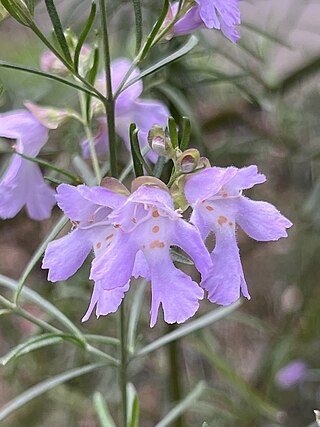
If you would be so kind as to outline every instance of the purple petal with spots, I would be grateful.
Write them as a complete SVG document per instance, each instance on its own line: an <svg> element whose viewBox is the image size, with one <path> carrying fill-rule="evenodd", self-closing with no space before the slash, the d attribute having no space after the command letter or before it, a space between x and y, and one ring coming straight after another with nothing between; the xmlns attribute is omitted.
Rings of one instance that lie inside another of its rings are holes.
<svg viewBox="0 0 320 427"><path fill-rule="evenodd" d="M151 273L152 299L151 312L151 319L150 326L153 327L157 321L158 311L161 303L164 311L164 320L168 323L182 323L195 314L199 307L199 302L203 297L203 291L197 283L193 282L190 277L175 267L168 253L166 256L161 258L161 263L157 262L151 257L147 258L150 267Z"/></svg>
<svg viewBox="0 0 320 427"><path fill-rule="evenodd" d="M240 290L246 298L250 299L241 264L239 252L237 245L234 229L229 231L226 233L216 233L216 245L211 255L213 265L205 280L201 284L208 292L208 298L211 302L223 305L228 305L240 298Z"/></svg>
<svg viewBox="0 0 320 427"><path fill-rule="evenodd" d="M129 288L129 283L124 286L110 290L105 290L99 282L95 283L89 306L87 311L82 319L82 323L83 322L87 321L90 317L95 307L96 307L96 314L97 318L102 315L107 315L116 312L121 303L125 293Z"/></svg>
<svg viewBox="0 0 320 427"><path fill-rule="evenodd" d="M208 199L218 193L222 186L229 181L238 173L238 169L234 167L225 168L213 167L212 168L208 168L194 175L190 176L186 181L184 191L185 189L185 195L189 203L193 206L198 203L204 200Z"/></svg>
<svg viewBox="0 0 320 427"><path fill-rule="evenodd" d="M42 268L49 269L48 280L54 282L68 279L70 277L80 268L89 254L92 246L86 235L86 233L79 229L76 229L60 239L50 242L46 250L42 265Z"/></svg>
<svg viewBox="0 0 320 427"><path fill-rule="evenodd" d="M290 228L293 224L285 217L271 204L266 202L254 201L243 196L239 198L238 207L237 222L246 233L255 240L262 241L274 241L287 236L286 228Z"/></svg>

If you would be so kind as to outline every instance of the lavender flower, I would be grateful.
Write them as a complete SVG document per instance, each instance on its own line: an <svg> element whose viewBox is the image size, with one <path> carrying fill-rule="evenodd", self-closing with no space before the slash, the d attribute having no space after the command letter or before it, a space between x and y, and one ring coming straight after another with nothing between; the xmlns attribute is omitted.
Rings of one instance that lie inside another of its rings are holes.
<svg viewBox="0 0 320 427"><path fill-rule="evenodd" d="M240 289L245 297L250 299L240 260L239 251L236 240L236 222L252 238L259 241L268 241L277 240L281 237L287 237L286 229L292 226L291 222L286 218L272 205L266 202L253 201L242 195L242 190L250 188L257 184L262 183L266 180L265 176L258 173L256 165L239 169L234 167L224 168L214 167L206 169L190 177L185 183L185 195L194 210L191 217L191 221L199 230L204 240L208 235L210 231L214 232L216 239L216 245L211 255L213 264L209 273L202 282L202 286L208 291L209 300L218 304L227 305L240 298Z"/></svg>
<svg viewBox="0 0 320 427"><path fill-rule="evenodd" d="M130 138L129 127L131 123L135 122L139 130L139 140L142 149L147 145L147 139L150 128L155 124L165 126L170 115L168 110L165 105L158 101L147 101L139 98L143 89L143 85L140 79L121 93L116 99L115 110L116 132L123 140L130 151ZM94 139L96 151L98 155L102 155L106 153L108 148L107 121L106 117L101 114L97 119L99 125ZM111 69L112 77L112 85L113 91L116 91L123 78L129 69L131 65L130 61L126 59L118 59L112 63ZM86 158L90 157L89 141L85 139L82 143L83 156ZM96 87L103 93L105 93L105 80L103 75L97 80ZM136 67L130 77L131 80L139 76L140 72ZM155 162L157 158L156 154L150 151L148 155L151 161Z"/></svg>
<svg viewBox="0 0 320 427"><path fill-rule="evenodd" d="M190 33L197 29L206 27L210 29L220 29L224 35L234 43L236 43L240 37L235 27L240 24L240 12L238 8L238 0L195 0L197 5L190 8L187 12L174 26L174 35L181 35ZM172 6L172 14L176 15L178 8L178 3L174 3Z"/></svg>
<svg viewBox="0 0 320 427"><path fill-rule="evenodd" d="M301 382L306 378L307 371L307 367L306 363L302 360L294 360L286 366L278 371L275 378L276 382L280 388L284 389L288 389Z"/></svg>
<svg viewBox="0 0 320 427"><path fill-rule="evenodd" d="M10 164L0 182L0 218L13 218L22 208L25 204L29 216L34 219L41 220L50 217L52 207L55 204L54 191L49 185L44 182L41 171L38 165L30 161L23 158L17 154L13 154ZM22 111L17 111L0 115L0 136L16 140L16 151L31 157L36 157L40 150L47 141L48 137L48 129L39 122L30 112Z"/></svg>
<svg viewBox="0 0 320 427"><path fill-rule="evenodd" d="M62 184L57 187L57 201L59 206L66 214L74 225L74 229L67 235L48 244L41 268L49 268L48 280L55 282L68 279L80 268L93 248L95 255L98 259L111 244L117 232L112 225L108 218L109 214L126 201L126 187L121 188L123 194L116 193L107 188L101 187L94 187L90 188L84 185L80 185L76 187L66 184ZM82 321L86 321L97 304L97 316L109 314L116 311L122 300L124 292L128 290L128 283L115 290L104 290L97 281L94 288L89 308Z"/></svg>
<svg viewBox="0 0 320 427"><path fill-rule="evenodd" d="M137 254L140 254L140 275L144 277L150 276L152 291L151 320L151 328L155 325L160 304L163 308L165 321L169 323L179 323L183 322L195 314L199 306L198 300L203 299L203 290L187 275L175 267L170 256L170 245L176 245L180 247L192 257L198 270L204 275L208 272L211 262L209 255L196 228L184 221L174 209L171 197L163 183L155 178L151 181L151 185L143 185L131 194L123 205L109 215L109 219L118 232L112 245L106 249L104 254L93 261L90 279L94 280L102 288L110 291L123 288L128 282L133 274ZM143 183L145 178L135 180L134 187Z"/></svg>

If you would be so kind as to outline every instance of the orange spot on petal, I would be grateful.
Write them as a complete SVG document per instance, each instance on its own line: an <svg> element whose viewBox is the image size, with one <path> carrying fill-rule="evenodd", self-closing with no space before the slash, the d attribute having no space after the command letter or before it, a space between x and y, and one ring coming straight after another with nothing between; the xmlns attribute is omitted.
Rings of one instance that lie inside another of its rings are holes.
<svg viewBox="0 0 320 427"><path fill-rule="evenodd" d="M101 241L100 243L99 241L96 245L97 249L100 249L102 245Z"/></svg>
<svg viewBox="0 0 320 427"><path fill-rule="evenodd" d="M135 225L137 222L136 218L132 218L132 221Z"/></svg>
<svg viewBox="0 0 320 427"><path fill-rule="evenodd" d="M228 222L228 219L224 216L219 216L218 219L218 224L221 226L227 222Z"/></svg>
<svg viewBox="0 0 320 427"><path fill-rule="evenodd" d="M158 218L160 216L158 211L156 209L155 212L154 210L152 214L153 218Z"/></svg>
<svg viewBox="0 0 320 427"><path fill-rule="evenodd" d="M159 226L155 226L152 228L152 232L154 233L158 233L160 231L160 227Z"/></svg>
<svg viewBox="0 0 320 427"><path fill-rule="evenodd" d="M115 235L111 234L107 236L106 236L105 240L109 240L113 238L113 236Z"/></svg>
<svg viewBox="0 0 320 427"><path fill-rule="evenodd" d="M153 240L150 244L150 249L161 248L165 247L165 243L158 240Z"/></svg>
<svg viewBox="0 0 320 427"><path fill-rule="evenodd" d="M208 205L207 204L206 208L208 211L213 212L214 210L214 208L212 206Z"/></svg>

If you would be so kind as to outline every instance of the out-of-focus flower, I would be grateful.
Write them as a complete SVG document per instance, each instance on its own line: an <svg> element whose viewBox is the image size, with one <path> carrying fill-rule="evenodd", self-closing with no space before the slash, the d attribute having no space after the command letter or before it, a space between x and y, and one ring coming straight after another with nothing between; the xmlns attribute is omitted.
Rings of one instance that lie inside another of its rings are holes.
<svg viewBox="0 0 320 427"><path fill-rule="evenodd" d="M190 8L186 13L174 26L174 35L179 35L188 34L199 28L219 29L230 40L234 43L236 43L240 37L237 31L236 26L240 24L240 12L238 8L238 0L195 0L196 5ZM170 15L175 16L178 10L178 3L176 2L171 7Z"/></svg>
<svg viewBox="0 0 320 427"><path fill-rule="evenodd" d="M130 135L129 128L131 123L135 123L139 131L139 140L141 148L145 147L148 143L148 133L152 126L156 124L165 127L169 116L169 112L165 105L158 101L147 101L140 98L143 88L142 80L139 80L127 88L117 97L115 105L115 112L116 132L123 140L130 151ZM96 134L94 137L96 151L100 156L108 151L108 143L107 120L102 114L101 108L97 107L100 115L97 119L99 126ZM111 67L112 81L112 87L114 92L116 91L131 65L130 60L121 58L113 62ZM105 80L103 75L96 81L96 87L101 93L105 94ZM88 139L82 142L83 155L86 159L90 157L90 152ZM132 80L140 75L139 68L135 68L132 73L129 80ZM155 162L157 158L157 154L151 151L147 154L151 161Z"/></svg>
<svg viewBox="0 0 320 427"><path fill-rule="evenodd" d="M286 366L278 371L276 375L275 380L278 386L283 389L288 389L301 382L306 378L308 368L306 364L303 360L295 360Z"/></svg>
<svg viewBox="0 0 320 427"><path fill-rule="evenodd" d="M39 220L45 219L50 217L52 207L55 203L54 191L44 180L40 169L37 164L23 158L17 154L14 154L8 167L0 182L0 218L13 218L22 208L25 204L29 216L34 219ZM16 111L0 115L0 136L16 140L16 151L30 157L36 157L40 150L47 141L48 137L48 129L37 120L32 113L25 111Z"/></svg>
<svg viewBox="0 0 320 427"><path fill-rule="evenodd" d="M170 255L170 245L177 245L192 257L198 270L204 275L208 272L211 262L210 257L197 229L192 225L183 220L173 207L171 196L162 182L154 178L146 182L146 178L142 177L135 180L133 186L134 191L122 206L109 215L109 219L118 232L112 245L105 249L105 253L93 261L90 278L100 285L103 289L110 290L120 289L127 284L133 274L137 254L140 254L140 260L142 264L141 276L150 276L152 291L151 318L151 328L156 324L160 303L163 308L165 321L169 323L179 323L183 322L195 314L199 306L199 300L203 298L203 290L187 275L175 267ZM146 263L148 268L146 273Z"/></svg>
<svg viewBox="0 0 320 427"><path fill-rule="evenodd" d="M40 67L42 71L60 75L64 76L70 73L63 63L50 51L45 51L40 58ZM80 74L84 74L88 70L91 59L92 53L92 48L88 45L84 44L81 49L79 60L79 70Z"/></svg>
<svg viewBox="0 0 320 427"><path fill-rule="evenodd" d="M287 236L286 228L292 227L292 223L286 218L272 205L266 202L256 201L251 200L242 195L242 191L250 188L257 184L265 182L265 176L258 173L256 166L252 165L241 169L234 167L224 168L214 167L206 169L188 178L185 185L185 196L194 209L190 220L199 230L204 240L208 235L210 231L214 232L216 240L215 247L211 255L213 264L208 275L203 280L202 285L208 292L208 298L212 302L224 305L230 304L240 297L240 289L245 297L250 299L240 259L236 238L236 223L250 236L257 241L273 241Z"/></svg>

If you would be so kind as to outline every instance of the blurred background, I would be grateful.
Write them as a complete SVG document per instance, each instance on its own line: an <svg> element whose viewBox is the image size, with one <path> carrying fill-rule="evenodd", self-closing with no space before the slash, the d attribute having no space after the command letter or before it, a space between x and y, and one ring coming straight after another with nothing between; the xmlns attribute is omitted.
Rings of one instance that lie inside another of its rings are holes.
<svg viewBox="0 0 320 427"><path fill-rule="evenodd" d="M183 115L190 116L192 126L192 144L216 166L234 165L238 167L254 164L268 177L267 183L247 193L252 199L272 202L294 223L288 238L272 243L257 243L238 230L238 238L245 273L252 299L243 302L241 308L216 324L179 341L175 349L179 364L181 394L186 395L201 378L207 382L207 389L198 402L191 406L180 426L201 426L204 421L215 427L272 427L276 426L315 427L313 409L320 409L320 319L319 312L320 290L320 167L320 2L316 0L249 0L240 2L242 21L240 43L235 47L217 31L199 31L200 43L189 55L144 80L144 98L162 99L168 106L178 123ZM93 392L99 390L107 400L111 413L117 418L119 396L116 376L112 368L97 371L64 384L34 400L12 415L0 425L13 427L64 426L95 427L100 425L92 404ZM71 344L67 342L32 352L0 369L0 407L33 385L64 370L87 362L90 358ZM55 305L86 333L116 336L117 314L80 324L92 289L88 281L89 261L68 283L50 284L38 263L26 284ZM152 427L170 408L176 397L167 392L171 375L169 349L165 347L129 365L130 379L137 389L141 408L141 427ZM55 208L52 219L39 223L31 220L22 212L12 220L0 221L0 273L14 279L18 279L32 255L59 217L60 211ZM47 106L78 108L76 92L51 81L23 73L0 69L3 92L0 99L0 113L21 108L25 99ZM10 18L0 22L0 59L37 67L44 48L31 32ZM134 57L134 21L131 1L110 1L110 33L113 59L120 56ZM83 131L77 123L73 122L53 133L41 156L71 171L76 170L75 153L80 153L79 143L83 138ZM4 355L13 347L38 332L37 327L17 316L2 314L0 331L0 356ZM89 13L90 1L63 0L57 3L64 24L79 34ZM140 344L151 342L169 330L161 320L153 330L148 327L150 295L146 288L139 328ZM186 40L182 37L156 47L142 68L177 48ZM143 1L144 28L150 30L162 6L155 1ZM37 22L48 36L51 28L43 2L39 2L36 10ZM9 142L0 138L1 168L5 168L11 154ZM36 305L26 304L24 308L42 320L47 316ZM137 287L133 286L125 300L128 311ZM217 308L203 301L199 315ZM124 168L129 158L124 150L120 160ZM1 294L11 296L1 286Z"/></svg>

